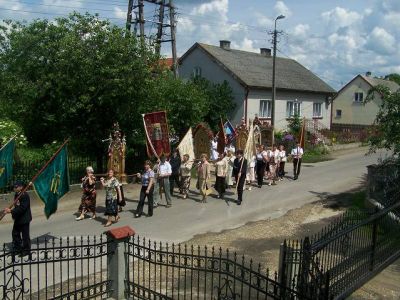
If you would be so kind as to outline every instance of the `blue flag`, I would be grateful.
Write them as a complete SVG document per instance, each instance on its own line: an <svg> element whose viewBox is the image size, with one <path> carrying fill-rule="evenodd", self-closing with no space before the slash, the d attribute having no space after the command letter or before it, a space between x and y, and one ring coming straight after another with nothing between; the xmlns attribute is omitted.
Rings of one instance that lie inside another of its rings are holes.
<svg viewBox="0 0 400 300"><path fill-rule="evenodd" d="M230 122L231 121L227 121L224 125L225 134L227 138L228 142L229 143L230 143L235 139L237 135L236 131Z"/></svg>
<svg viewBox="0 0 400 300"><path fill-rule="evenodd" d="M4 188L8 185L12 178L13 168L13 161L15 145L15 139L13 138L5 145L0 149L0 188Z"/></svg>

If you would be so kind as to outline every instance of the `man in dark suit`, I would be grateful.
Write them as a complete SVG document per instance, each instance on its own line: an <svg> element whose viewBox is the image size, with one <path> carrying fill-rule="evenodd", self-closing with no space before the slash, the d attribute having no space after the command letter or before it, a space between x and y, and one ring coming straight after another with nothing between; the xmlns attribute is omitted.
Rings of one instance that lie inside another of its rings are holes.
<svg viewBox="0 0 400 300"><path fill-rule="evenodd" d="M171 166L172 172L170 178L169 176L170 186L170 195L173 196L174 189L175 183L180 189L180 182L179 177L181 162L180 155L179 157L177 149L174 149L172 154L169 160L169 162Z"/></svg>
<svg viewBox="0 0 400 300"><path fill-rule="evenodd" d="M6 213L11 213L14 220L14 224L12 232L13 248L14 253L19 253L23 256L30 254L31 245L29 225L32 220L32 216L30 206L30 197L26 192L22 192L25 186L25 184L21 181L17 181L14 185L15 196L14 197L14 209L7 208L3 211Z"/></svg>
<svg viewBox="0 0 400 300"><path fill-rule="evenodd" d="M247 165L247 161L243 156L243 151L241 150L237 150L236 153L236 157L234 161L233 168L233 174L236 179L237 185L237 190L238 196L237 205L241 205L244 186L246 177Z"/></svg>

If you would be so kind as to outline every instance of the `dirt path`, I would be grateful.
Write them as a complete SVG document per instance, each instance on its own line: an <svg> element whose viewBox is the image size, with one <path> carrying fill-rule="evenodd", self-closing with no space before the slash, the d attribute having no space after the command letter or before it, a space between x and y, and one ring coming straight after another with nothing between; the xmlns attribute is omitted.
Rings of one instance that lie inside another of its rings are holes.
<svg viewBox="0 0 400 300"><path fill-rule="evenodd" d="M263 270L268 269L271 271L276 271L278 267L279 255L279 248L284 239L300 239L318 232L335 218L344 212L354 198L354 194L360 189L356 189L347 193L331 196L319 201L305 205L297 209L291 210L281 217L273 220L266 220L249 223L237 229L228 230L217 233L209 233L196 236L187 242L187 244L213 246L231 250L239 255L244 255L248 259L252 258L256 263L260 263ZM398 260L353 294L350 299L400 299L400 260Z"/></svg>

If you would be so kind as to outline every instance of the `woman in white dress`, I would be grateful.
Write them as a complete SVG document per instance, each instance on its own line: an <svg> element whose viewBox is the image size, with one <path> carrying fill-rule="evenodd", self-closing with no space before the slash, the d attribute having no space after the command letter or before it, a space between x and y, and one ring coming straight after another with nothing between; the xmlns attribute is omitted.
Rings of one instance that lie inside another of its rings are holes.
<svg viewBox="0 0 400 300"><path fill-rule="evenodd" d="M286 152L283 145L280 145L279 148L279 164L278 173L279 181L282 181L285 174L285 164L287 160Z"/></svg>
<svg viewBox="0 0 400 300"><path fill-rule="evenodd" d="M233 185L233 178L232 174L233 170L233 163L235 159L235 156L234 156L232 151L228 150L226 155L224 159L227 161L227 171L225 179L226 184L228 188L232 187Z"/></svg>

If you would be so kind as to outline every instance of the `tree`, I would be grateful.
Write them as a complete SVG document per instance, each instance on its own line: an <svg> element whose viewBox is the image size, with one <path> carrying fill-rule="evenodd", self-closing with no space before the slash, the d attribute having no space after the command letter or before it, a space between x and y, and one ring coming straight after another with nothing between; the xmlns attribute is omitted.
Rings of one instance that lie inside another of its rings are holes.
<svg viewBox="0 0 400 300"><path fill-rule="evenodd" d="M28 24L17 22L7 21L7 26L0 27L0 97L1 117L7 116L20 124L26 134L31 145L38 146L57 140L61 141L67 137L71 137L71 144L82 154L103 154L107 146L99 142L108 135L113 123L118 121L130 144L144 143L143 125L141 114L163 109L167 110L171 128L181 133L202 120L208 112L208 95L194 83L175 79L160 65L158 57L150 46L144 45L132 35L127 34L123 29L101 20L96 15L72 13L69 17L56 19L54 23L47 20L36 20Z"/></svg>
<svg viewBox="0 0 400 300"><path fill-rule="evenodd" d="M390 80L396 82L399 86L400 84L400 74L394 73L390 74L385 77L388 78Z"/></svg>
<svg viewBox="0 0 400 300"><path fill-rule="evenodd" d="M369 90L366 101L372 101L376 95L380 95L382 98L382 102L375 120L373 129L370 130L369 144L370 146L370 152L374 152L378 149L383 148L388 150L392 150L394 155L400 154L400 93L399 91L392 93L387 87L381 86L377 86Z"/></svg>
<svg viewBox="0 0 400 300"><path fill-rule="evenodd" d="M199 87L207 96L207 113L204 118L204 121L208 123L213 131L218 131L218 125L220 121L220 118L226 119L229 115L235 108L233 92L227 81L225 81L221 84L217 83L213 83L205 79L206 78L197 77L193 79L193 83Z"/></svg>

